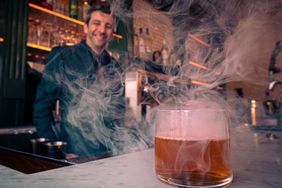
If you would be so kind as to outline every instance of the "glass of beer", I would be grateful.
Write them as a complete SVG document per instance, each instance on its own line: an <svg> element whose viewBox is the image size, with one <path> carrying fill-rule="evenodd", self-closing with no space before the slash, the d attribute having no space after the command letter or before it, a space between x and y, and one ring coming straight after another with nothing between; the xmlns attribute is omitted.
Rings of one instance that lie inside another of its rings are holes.
<svg viewBox="0 0 282 188"><path fill-rule="evenodd" d="M177 105L160 105L157 111L157 117L155 133L155 170L158 178L167 183L182 187L224 187L230 184L233 178L230 155L229 119L227 113L220 105L209 102L190 101L186 104L181 106Z"/></svg>

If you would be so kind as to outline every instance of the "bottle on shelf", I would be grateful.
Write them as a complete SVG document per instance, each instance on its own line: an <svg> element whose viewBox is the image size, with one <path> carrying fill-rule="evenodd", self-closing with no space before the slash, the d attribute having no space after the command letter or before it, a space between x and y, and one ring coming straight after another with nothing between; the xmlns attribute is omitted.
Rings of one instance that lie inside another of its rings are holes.
<svg viewBox="0 0 282 188"><path fill-rule="evenodd" d="M146 47L145 51L146 49L146 53L150 54L151 52L151 40L149 30L149 28L146 28L145 31L145 49Z"/></svg>
<svg viewBox="0 0 282 188"><path fill-rule="evenodd" d="M55 14L53 19L49 16L43 16L49 13L44 11L38 12L38 8L30 6L30 9L28 21L28 37L29 47L36 48L40 50L44 50L49 51L52 47L60 45L72 45L78 43L83 37L83 31L81 25L67 21L62 17L58 16L59 19L54 19L58 17ZM60 4L67 5L68 8L71 3L69 0L47 0L44 2L52 2L53 7L53 11L60 11L59 8L61 7ZM85 1L80 0L84 3ZM75 1L78 2L78 0Z"/></svg>
<svg viewBox="0 0 282 188"><path fill-rule="evenodd" d="M161 50L162 58L164 66L165 65L169 65L170 51L167 45L167 44L166 40L163 40L163 42Z"/></svg>
<svg viewBox="0 0 282 188"><path fill-rule="evenodd" d="M82 7L83 21L85 21L87 16L87 12L90 7L88 0L84 0L83 3Z"/></svg>
<svg viewBox="0 0 282 188"><path fill-rule="evenodd" d="M139 54L139 40L138 35L136 32L134 35L134 40L133 38L134 42L133 40L134 46L133 52L135 57L140 57Z"/></svg>
<svg viewBox="0 0 282 188"><path fill-rule="evenodd" d="M61 0L54 0L52 1L53 3L53 10L54 12L61 13L62 15L61 6L62 5Z"/></svg>
<svg viewBox="0 0 282 188"><path fill-rule="evenodd" d="M34 23L35 23L36 36L36 40L35 40L37 45L41 45L42 42L42 38L43 28L41 24L41 20L39 19L35 19Z"/></svg>
<svg viewBox="0 0 282 188"><path fill-rule="evenodd" d="M141 58L145 58L146 56L146 49L144 36L143 32L143 28L139 28L138 45L139 43L139 57Z"/></svg>
<svg viewBox="0 0 282 188"><path fill-rule="evenodd" d="M78 0L69 0L69 17L76 19L78 19Z"/></svg>
<svg viewBox="0 0 282 188"><path fill-rule="evenodd" d="M52 10L53 10L53 7L52 0L42 0L41 6L47 9Z"/></svg>
<svg viewBox="0 0 282 188"><path fill-rule="evenodd" d="M78 6L77 4L78 9L77 7L78 11L77 9L78 14L77 19L81 21L83 21L83 1L79 0L81 1L78 1Z"/></svg>
<svg viewBox="0 0 282 188"><path fill-rule="evenodd" d="M34 18L35 17L29 16L28 21L28 42L33 43L35 44L37 41L37 31Z"/></svg>
<svg viewBox="0 0 282 188"><path fill-rule="evenodd" d="M69 0L61 0L61 8L62 14L63 14L67 16L69 16Z"/></svg>

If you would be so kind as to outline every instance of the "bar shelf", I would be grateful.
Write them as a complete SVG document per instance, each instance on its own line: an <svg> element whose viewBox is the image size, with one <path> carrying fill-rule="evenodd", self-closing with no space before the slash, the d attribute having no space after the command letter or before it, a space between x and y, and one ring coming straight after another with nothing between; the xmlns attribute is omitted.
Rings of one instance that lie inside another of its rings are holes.
<svg viewBox="0 0 282 188"><path fill-rule="evenodd" d="M51 50L51 48L43 46L28 42L27 44L27 48L28 47L36 49L41 50L48 52L52 51Z"/></svg>
<svg viewBox="0 0 282 188"><path fill-rule="evenodd" d="M27 4L30 5L28 6L34 9L39 10L46 13L60 18L74 23L78 24L83 26L84 24L83 22L69 17L59 13L55 12L39 6L31 3Z"/></svg>
<svg viewBox="0 0 282 188"><path fill-rule="evenodd" d="M47 9L39 6L32 3L30 3L28 4L30 8L41 11L48 14L68 21L79 25L82 26L84 25L84 22L74 19L64 15ZM114 33L113 36L119 39L122 39L123 37L123 36L116 33Z"/></svg>

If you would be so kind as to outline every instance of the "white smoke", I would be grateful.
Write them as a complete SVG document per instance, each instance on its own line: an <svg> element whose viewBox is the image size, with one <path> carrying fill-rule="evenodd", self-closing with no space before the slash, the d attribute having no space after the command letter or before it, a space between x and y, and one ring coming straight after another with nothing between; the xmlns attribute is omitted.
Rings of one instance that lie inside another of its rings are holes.
<svg viewBox="0 0 282 188"><path fill-rule="evenodd" d="M201 86L192 89L186 84L175 84L174 80L156 82L152 85L153 89L150 93L159 104L184 104L188 101L195 100L217 101L220 106L225 108L230 118L237 119L236 112L216 88L230 81L244 81L258 84L256 80L265 80L261 84L266 84L267 68L271 52L277 40L282 38L281 34L282 26L281 0L273 1L244 1L228 0L217 2L203 0L199 1L182 0L173 2L172 8L166 13L171 19L173 27L175 42L174 52L176 57L181 59L182 63L176 76L188 84L193 79L209 83L209 87ZM73 101L65 99L67 103L71 102L68 112L67 120L72 126L68 133L74 136L73 143L77 143L76 147L84 153L88 154L87 148L79 144L81 140L95 148L98 141L111 148L114 154L118 154L151 147L153 142L153 126L146 124L141 125L136 121L130 121L132 128L125 127L115 124L108 128L104 121L108 117L121 121L125 121L118 108L120 102L116 99L124 92L120 90L114 90L115 86L123 83L126 72L132 68L127 66L122 74L118 73L111 82L97 78L91 83L86 83L87 78L85 74L74 72L67 72L68 75L76 75L77 80L69 80L59 76L54 78L58 83L63 82L65 87L72 91ZM129 28L132 15L123 2L117 0L112 2L112 13ZM188 64L191 59L208 67L208 70L200 70ZM189 8L196 3L206 11L192 13ZM191 38L191 34L203 39L210 45L206 46L196 42ZM137 65L145 70L145 61L132 59L132 63ZM168 67L164 72L172 73ZM123 66L126 62L120 62ZM198 126L206 124L203 122Z"/></svg>

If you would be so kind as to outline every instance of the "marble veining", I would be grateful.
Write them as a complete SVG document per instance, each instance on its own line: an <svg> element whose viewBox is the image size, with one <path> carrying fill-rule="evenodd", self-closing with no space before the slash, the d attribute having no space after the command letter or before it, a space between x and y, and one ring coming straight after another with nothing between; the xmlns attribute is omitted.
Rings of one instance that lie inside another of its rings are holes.
<svg viewBox="0 0 282 188"><path fill-rule="evenodd" d="M13 188L17 187L22 188L38 187L43 188L52 188L56 187L65 188L126 188L171 188L171 186L159 181L156 177L154 170L154 149L148 149L148 150L136 152L118 156L85 163L47 171L29 175L24 174L0 165L0 188ZM252 131L247 127L239 127L231 131L231 137L232 159L234 178L230 188L282 188L282 132L273 132L278 138L272 139L266 136L267 132L256 132Z"/></svg>

